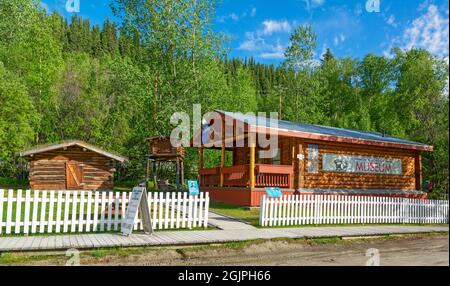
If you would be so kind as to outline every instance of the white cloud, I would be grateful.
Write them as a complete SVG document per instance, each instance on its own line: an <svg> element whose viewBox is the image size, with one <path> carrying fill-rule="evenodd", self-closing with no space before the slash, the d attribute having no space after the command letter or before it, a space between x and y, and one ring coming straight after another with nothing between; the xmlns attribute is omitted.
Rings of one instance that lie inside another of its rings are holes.
<svg viewBox="0 0 450 286"><path fill-rule="evenodd" d="M250 52L256 57L267 59L283 59L284 57L285 46L282 45L278 38L276 44L267 43L266 39L259 34L254 32L246 32L245 35L246 40L242 42L238 48L238 49Z"/></svg>
<svg viewBox="0 0 450 286"><path fill-rule="evenodd" d="M235 13L231 13L225 16L218 17L217 21L218 20L220 22L224 22L229 19L233 20L234 21L239 21L240 17Z"/></svg>
<svg viewBox="0 0 450 286"><path fill-rule="evenodd" d="M391 26L396 27L397 27L397 25L396 20L394 15L390 15L386 20L386 23Z"/></svg>
<svg viewBox="0 0 450 286"><path fill-rule="evenodd" d="M266 20L262 22L263 26L263 29L260 33L264 35L273 35L271 34L276 33L283 32L288 33L291 31L292 27L290 23L288 21L284 20L280 21L272 20Z"/></svg>
<svg viewBox="0 0 450 286"><path fill-rule="evenodd" d="M270 50L259 54L259 57L265 59L284 59L284 53L285 47L283 46L278 42L277 43L274 47L273 45Z"/></svg>
<svg viewBox="0 0 450 286"><path fill-rule="evenodd" d="M342 34L338 34L340 35L334 37L333 42L335 46L336 46L342 43L346 40L346 36L345 35L341 33Z"/></svg>
<svg viewBox="0 0 450 286"><path fill-rule="evenodd" d="M387 51L383 51L385 56L390 55L390 51L393 46L397 46L403 49L408 50L412 48L422 48L437 56L444 58L448 63L449 53L449 21L448 17L443 16L436 5L429 5L426 9L423 14L411 22L410 26L406 28L401 36L393 39ZM422 4L420 9L425 9Z"/></svg>
<svg viewBox="0 0 450 286"><path fill-rule="evenodd" d="M323 5L325 2L325 0L311 0L311 4L313 7L317 7Z"/></svg>
<svg viewBox="0 0 450 286"><path fill-rule="evenodd" d="M286 20L278 20L266 19L261 24L260 28L255 31L245 33L245 39L241 43L237 49L250 52L254 55L253 56L265 59L283 59L286 46L284 43L280 43L280 41L277 37L278 34L289 33L293 30L293 27L297 25L296 22L290 22Z"/></svg>
<svg viewBox="0 0 450 286"><path fill-rule="evenodd" d="M232 20L237 21L239 20L239 16L234 13L232 13L229 15Z"/></svg>
<svg viewBox="0 0 450 286"><path fill-rule="evenodd" d="M308 11L312 10L310 9L313 8L314 8L322 6L325 2L325 0L300 0L305 3L306 9Z"/></svg>
<svg viewBox="0 0 450 286"><path fill-rule="evenodd" d="M222 23L228 21L226 20L231 20L236 22L249 16L252 18L256 16L256 11L257 11L255 7L253 7L249 10L251 11L247 10L239 14L234 12L232 12L226 15L220 16L217 19L217 21Z"/></svg>

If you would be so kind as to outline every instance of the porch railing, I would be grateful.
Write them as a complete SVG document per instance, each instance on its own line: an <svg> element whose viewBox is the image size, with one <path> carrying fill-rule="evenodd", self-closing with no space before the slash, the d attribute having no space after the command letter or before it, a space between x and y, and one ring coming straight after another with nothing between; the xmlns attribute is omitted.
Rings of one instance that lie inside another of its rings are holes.
<svg viewBox="0 0 450 286"><path fill-rule="evenodd" d="M222 168L223 178L223 187L249 187L249 165L237 165L235 166L220 168L221 167L210 168L204 168L199 171L200 179L200 186L220 186L220 173ZM293 167L290 165L279 165L257 164L255 166L255 187L270 187L293 188Z"/></svg>
<svg viewBox="0 0 450 286"><path fill-rule="evenodd" d="M258 187L273 187L292 188L293 167L289 165L261 165L256 165L255 175L256 179L255 186Z"/></svg>

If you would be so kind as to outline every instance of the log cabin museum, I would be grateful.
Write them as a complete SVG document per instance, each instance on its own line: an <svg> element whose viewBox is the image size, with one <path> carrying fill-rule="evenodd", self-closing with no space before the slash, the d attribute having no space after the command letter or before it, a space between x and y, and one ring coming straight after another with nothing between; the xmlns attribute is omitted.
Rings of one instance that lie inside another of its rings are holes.
<svg viewBox="0 0 450 286"><path fill-rule="evenodd" d="M84 142L74 140L40 147L30 150L22 152L20 155L29 161L29 182L31 190L113 190L114 166L115 162L124 163L128 158L116 155Z"/></svg>
<svg viewBox="0 0 450 286"><path fill-rule="evenodd" d="M265 194L265 187L280 187L284 194L298 193L303 194L346 194L380 196L392 196L426 198L426 193L422 192L422 175L421 152L434 150L431 146L394 137L379 133L313 125L276 120L276 127L269 126L267 118L223 111L215 111L221 117L207 120L208 124L218 119L222 121L219 128L205 125L195 133L191 142L199 141L200 154L198 175L200 190L209 192L213 200L246 206L259 206L261 196ZM277 132L278 146L271 159L259 155L265 149L258 146L259 135L264 133L264 137L271 132ZM204 149L221 149L220 166L209 168L203 167L203 157ZM225 152L232 152L232 165L225 166ZM214 143L214 133L222 134L220 147Z"/></svg>

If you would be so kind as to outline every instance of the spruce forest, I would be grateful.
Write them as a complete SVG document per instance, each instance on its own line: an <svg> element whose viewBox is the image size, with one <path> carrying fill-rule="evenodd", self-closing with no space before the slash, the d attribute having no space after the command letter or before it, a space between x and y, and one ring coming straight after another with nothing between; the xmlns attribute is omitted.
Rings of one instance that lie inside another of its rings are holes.
<svg viewBox="0 0 450 286"><path fill-rule="evenodd" d="M423 157L423 177L434 185L433 194L448 193L449 159L449 138L448 63L422 49L401 50L395 47L392 58L369 53L362 58L335 57L331 48L317 60L316 36L313 26L299 26L292 32L283 63L277 66L258 63L255 59L236 59L228 57L228 39L213 29L216 1L151 0L145 1L117 0L111 1L111 9L119 21L106 20L101 26L92 25L89 21L78 16L67 19L56 13L49 14L34 0L0 1L0 185L27 179L25 163L18 155L22 150L38 145L73 139L79 139L129 157L130 161L116 172L116 181L129 181L134 183L144 178L146 169L147 138L157 135L169 135L171 130L170 117L175 112L184 111L192 115L192 104L201 104L203 113L216 109L244 112L278 112L281 119L292 121L379 132L433 145L435 152L426 152ZM188 150L185 168L187 178L195 178L197 173L198 150ZM219 161L219 155L209 151L205 158L207 165Z"/></svg>

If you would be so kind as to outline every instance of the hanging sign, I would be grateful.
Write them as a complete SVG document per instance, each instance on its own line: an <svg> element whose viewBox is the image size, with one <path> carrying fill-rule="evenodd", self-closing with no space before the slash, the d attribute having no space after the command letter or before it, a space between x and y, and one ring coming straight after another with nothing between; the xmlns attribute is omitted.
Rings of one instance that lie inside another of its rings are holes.
<svg viewBox="0 0 450 286"><path fill-rule="evenodd" d="M122 234L127 236L131 234L138 214L138 210L141 215L144 231L145 233L149 234L153 233L150 216L150 211L148 205L148 201L146 188L140 187L134 187L130 196L126 213L126 218L121 227Z"/></svg>
<svg viewBox="0 0 450 286"><path fill-rule="evenodd" d="M265 191L268 197L271 198L277 198L282 197L282 193L279 187L265 187Z"/></svg>
<svg viewBox="0 0 450 286"><path fill-rule="evenodd" d="M199 195L200 191L199 190L198 181L194 180L188 180L189 195L193 196L198 195Z"/></svg>
<svg viewBox="0 0 450 286"><path fill-rule="evenodd" d="M379 174L398 175L402 175L402 161L399 159L392 159L379 157L359 156L350 155L332 154L326 154L322 154L322 169L325 171L335 172L358 173Z"/></svg>

